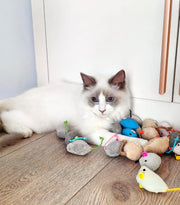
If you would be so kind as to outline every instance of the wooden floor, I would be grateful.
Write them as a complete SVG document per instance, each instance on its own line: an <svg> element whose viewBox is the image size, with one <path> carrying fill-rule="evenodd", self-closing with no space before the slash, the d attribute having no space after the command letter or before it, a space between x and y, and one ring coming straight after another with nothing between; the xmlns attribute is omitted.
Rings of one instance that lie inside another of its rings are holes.
<svg viewBox="0 0 180 205"><path fill-rule="evenodd" d="M139 188L135 178L140 167L139 164L122 157L116 158L110 158L106 156L102 148L93 151L86 156L77 156L67 153L63 141L58 139L55 133L40 135L34 135L32 138L23 140L12 146L7 147L0 150L0 205L37 205L61 204L76 205L96 205L100 204L104 205L125 204L136 205L134 204L153 205L158 204L162 205L167 204L173 205L180 204L180 192L170 192L162 194L153 194ZM162 159L162 166L157 172L166 182L170 188L180 187L180 161L175 160L173 156L164 156Z"/></svg>

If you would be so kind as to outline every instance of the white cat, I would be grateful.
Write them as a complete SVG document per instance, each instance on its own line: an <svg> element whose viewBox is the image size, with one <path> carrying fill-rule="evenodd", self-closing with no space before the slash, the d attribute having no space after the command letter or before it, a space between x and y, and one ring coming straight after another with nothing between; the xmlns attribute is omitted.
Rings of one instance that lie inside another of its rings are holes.
<svg viewBox="0 0 180 205"><path fill-rule="evenodd" d="M37 133L41 133L55 130L57 127L62 125L65 120L69 121L70 126L79 131L82 136L88 136L88 142L99 145L100 141L99 136L104 137L104 144L114 133L107 131L110 130L113 122L118 121L129 113L130 105L130 94L125 82L125 74L124 70L120 70L117 74L110 78L89 76L81 73L81 75L83 82L83 87L81 84L67 83L61 83L32 89L19 96L1 101L0 102L0 118L3 128L6 132L11 134L14 133L22 134L24 137L28 137L32 136L33 132ZM133 138L128 138L122 135L118 135L120 139L127 139L132 141L136 141L143 145L146 143L146 140Z"/></svg>

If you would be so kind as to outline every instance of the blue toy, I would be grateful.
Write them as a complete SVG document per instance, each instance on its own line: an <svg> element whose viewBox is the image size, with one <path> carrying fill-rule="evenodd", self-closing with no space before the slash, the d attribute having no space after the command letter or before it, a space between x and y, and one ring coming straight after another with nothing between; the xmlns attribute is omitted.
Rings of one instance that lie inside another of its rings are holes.
<svg viewBox="0 0 180 205"><path fill-rule="evenodd" d="M139 125L138 124L135 120L128 118L124 119L123 118L120 122L120 123L122 127L122 134L130 137L137 137L137 134L135 130L139 128Z"/></svg>
<svg viewBox="0 0 180 205"><path fill-rule="evenodd" d="M128 136L133 137L137 137L137 132L136 134L135 130L129 128L125 128L122 130L122 134Z"/></svg>

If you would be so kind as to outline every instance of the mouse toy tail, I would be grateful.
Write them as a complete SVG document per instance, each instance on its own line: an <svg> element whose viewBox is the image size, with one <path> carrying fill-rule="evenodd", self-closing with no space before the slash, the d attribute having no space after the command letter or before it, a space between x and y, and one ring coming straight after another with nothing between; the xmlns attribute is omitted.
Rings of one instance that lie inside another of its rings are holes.
<svg viewBox="0 0 180 205"><path fill-rule="evenodd" d="M173 188L171 189L166 189L166 191L180 191L180 188Z"/></svg>

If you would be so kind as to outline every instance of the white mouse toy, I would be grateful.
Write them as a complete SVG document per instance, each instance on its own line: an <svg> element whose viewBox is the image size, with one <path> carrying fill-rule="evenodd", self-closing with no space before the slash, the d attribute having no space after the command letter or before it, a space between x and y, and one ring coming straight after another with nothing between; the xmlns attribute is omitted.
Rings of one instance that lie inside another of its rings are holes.
<svg viewBox="0 0 180 205"><path fill-rule="evenodd" d="M169 189L167 185L162 179L161 177L147 167L146 166L142 166L139 171L136 177L137 182L139 183L139 187L144 189L150 192L158 193L170 191L175 191L180 190L180 188Z"/></svg>

